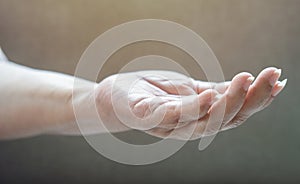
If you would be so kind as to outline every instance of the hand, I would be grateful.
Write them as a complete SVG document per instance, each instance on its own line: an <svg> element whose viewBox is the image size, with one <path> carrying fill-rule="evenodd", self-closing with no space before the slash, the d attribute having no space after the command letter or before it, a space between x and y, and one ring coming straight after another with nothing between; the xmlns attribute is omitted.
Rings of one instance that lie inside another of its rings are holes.
<svg viewBox="0 0 300 184"><path fill-rule="evenodd" d="M111 76L107 78L99 84L96 90L96 102L100 116L109 130L117 130L120 125L144 131L154 136L164 138L168 136L175 139L196 139L206 135L213 134L219 131L230 129L238 126L248 119L253 114L266 108L273 100L276 95L284 88L286 81L278 81L281 71L272 67L266 69L261 72L253 83L254 78L251 74L243 72L236 75L230 82L220 83L211 83L195 80L179 73L167 71L144 71L120 74ZM209 121L210 116L217 116L223 104L226 104L224 117L222 122L212 122L221 125L218 129L210 130L205 132L205 128ZM187 135L192 126L193 130L192 135Z"/></svg>

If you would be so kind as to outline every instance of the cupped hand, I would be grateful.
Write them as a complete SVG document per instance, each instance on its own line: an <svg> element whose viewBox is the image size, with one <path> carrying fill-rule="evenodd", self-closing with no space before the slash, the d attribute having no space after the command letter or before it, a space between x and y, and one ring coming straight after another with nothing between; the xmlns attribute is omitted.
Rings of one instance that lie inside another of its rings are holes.
<svg viewBox="0 0 300 184"><path fill-rule="evenodd" d="M96 103L98 112L108 129L113 131L117 131L124 128L140 130L157 137L190 140L195 139L239 126L255 113L262 110L271 104L273 100L283 89L287 81L278 81L282 70L271 67L262 71L254 81L254 77L249 73L243 72L238 74L230 81L222 83L213 83L196 80L179 73L168 71L143 71L119 74L111 76L102 81L96 89ZM211 129L207 128L208 124L213 125L218 125ZM222 113L222 118L212 118ZM212 119L219 122L211 122Z"/></svg>

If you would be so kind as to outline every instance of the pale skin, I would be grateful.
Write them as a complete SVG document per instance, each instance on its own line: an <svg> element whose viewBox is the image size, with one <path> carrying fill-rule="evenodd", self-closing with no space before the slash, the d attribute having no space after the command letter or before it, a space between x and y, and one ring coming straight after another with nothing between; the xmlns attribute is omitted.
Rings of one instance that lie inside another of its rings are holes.
<svg viewBox="0 0 300 184"><path fill-rule="evenodd" d="M238 74L230 81L223 83L211 83L194 79L178 73L169 71L141 71L109 76L98 84L87 80L81 80L82 85L87 87L73 89L74 77L59 73L34 69L8 62L6 57L1 50L0 58L0 139L13 139L44 134L77 135L87 135L101 133L126 131L133 128L161 138L169 137L174 139L193 140L207 135L237 127L246 121L251 115L268 107L275 98L285 87L287 80L279 81L281 70L274 67L265 68L255 79L250 73L243 72ZM122 118L129 121L130 117L126 117L127 111L133 112L138 118L153 117L159 116L160 112L165 111L162 121L157 124L151 120L139 123L138 119L131 124L120 121L113 106L113 99L117 99L119 111L124 112ZM226 104L224 117L222 122L218 122L221 126L211 132L204 131L210 116L217 114L222 104ZM81 131L77 125L73 105L82 108L83 117L80 121ZM97 111L101 118L103 125L99 122L98 118L89 113L92 103L96 104ZM138 81L130 88L130 93L122 88L122 85L131 80ZM194 127L192 135L186 135L190 127ZM121 75L114 87L115 78ZM129 109L123 103L128 101ZM152 78L148 73L155 74ZM164 76L162 78L154 76Z"/></svg>

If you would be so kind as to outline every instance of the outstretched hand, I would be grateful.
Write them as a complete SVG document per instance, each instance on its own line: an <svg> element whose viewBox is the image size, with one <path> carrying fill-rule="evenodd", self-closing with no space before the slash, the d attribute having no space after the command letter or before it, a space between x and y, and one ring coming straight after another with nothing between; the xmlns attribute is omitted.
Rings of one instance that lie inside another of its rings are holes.
<svg viewBox="0 0 300 184"><path fill-rule="evenodd" d="M187 140L201 138L199 137L215 134L219 131L227 130L239 126L255 113L266 108L283 89L288 80L278 81L282 70L272 67L264 69L255 79L250 73L243 72L236 75L231 81L220 83L213 83L196 80L179 73L168 71L142 71L118 74L108 77L98 84L78 78L79 86L74 86L74 77L54 72L36 70L9 62L2 62L8 60L0 48L0 59L1 99L3 103L0 107L1 122L0 138L14 138L37 135L42 133L72 135L111 132L118 132L133 129L140 130L157 137ZM102 124L100 127L98 115L100 115Z"/></svg>
<svg viewBox="0 0 300 184"><path fill-rule="evenodd" d="M114 75L107 78L98 85L96 92L96 105L103 121L109 126L114 126L118 124L124 124L128 127L144 131L151 135L163 138L168 137L176 139L196 139L200 137L239 126L255 113L262 110L271 104L273 100L282 90L288 80L278 81L282 71L273 67L264 69L255 79L250 73L243 72L238 74L230 81L223 83L212 83L195 80L179 73L168 71L143 71ZM206 128L209 118L218 114L222 106L226 109L221 122L216 122L221 126L211 132L207 132ZM192 136L187 134L192 126L193 130Z"/></svg>

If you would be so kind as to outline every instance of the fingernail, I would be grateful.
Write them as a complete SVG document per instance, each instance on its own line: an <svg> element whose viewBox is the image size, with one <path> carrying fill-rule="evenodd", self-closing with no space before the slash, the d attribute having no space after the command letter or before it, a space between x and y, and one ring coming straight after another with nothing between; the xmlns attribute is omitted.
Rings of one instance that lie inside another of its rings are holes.
<svg viewBox="0 0 300 184"><path fill-rule="evenodd" d="M255 78L252 76L248 78L243 86L244 90L247 91L248 91L248 90L250 86L254 80Z"/></svg>
<svg viewBox="0 0 300 184"><path fill-rule="evenodd" d="M274 96L274 97L278 95L284 88L287 82L287 79L284 80L280 82L279 80L277 85L279 88L279 90L274 92L275 93L271 95Z"/></svg>
<svg viewBox="0 0 300 184"><path fill-rule="evenodd" d="M281 69L276 69L270 79L270 81L269 81L271 86L274 86L279 78L281 74Z"/></svg>

